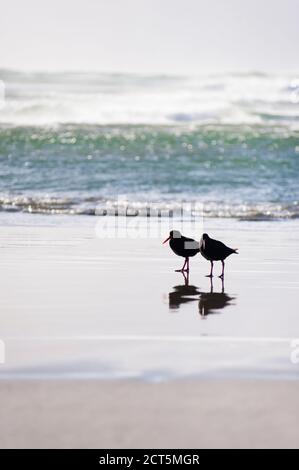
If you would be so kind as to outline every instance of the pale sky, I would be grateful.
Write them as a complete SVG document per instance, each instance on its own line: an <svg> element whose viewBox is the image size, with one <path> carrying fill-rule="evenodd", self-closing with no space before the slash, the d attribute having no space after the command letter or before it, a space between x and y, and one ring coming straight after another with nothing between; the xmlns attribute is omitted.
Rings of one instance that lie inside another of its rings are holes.
<svg viewBox="0 0 299 470"><path fill-rule="evenodd" d="M86 70L156 73L200 73L232 71L298 72L299 26L299 0L0 0L0 68L9 68L31 70Z"/></svg>

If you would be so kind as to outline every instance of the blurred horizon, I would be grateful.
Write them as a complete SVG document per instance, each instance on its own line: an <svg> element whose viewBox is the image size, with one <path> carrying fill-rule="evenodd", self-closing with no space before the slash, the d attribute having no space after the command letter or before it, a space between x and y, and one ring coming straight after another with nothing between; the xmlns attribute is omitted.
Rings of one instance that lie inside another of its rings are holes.
<svg viewBox="0 0 299 470"><path fill-rule="evenodd" d="M293 73L298 71L298 59L297 46L299 42L298 14L299 5L297 0L227 0L223 2L216 0L162 0L109 0L56 0L41 2L34 0L4 2L0 1L0 69L54 72L65 71L152 74L183 75L261 71L265 73Z"/></svg>
<svg viewBox="0 0 299 470"><path fill-rule="evenodd" d="M234 69L207 71L189 72L170 72L162 71L144 72L136 70L128 71L128 72L116 69L104 70L93 68L95 69L86 69L82 70L74 68L56 69L51 69L33 68L29 69L18 67L2 67L0 64L0 73L20 73L26 75L32 74L55 75L72 74L83 75L87 74L108 75L120 75L147 77L155 77L192 78L211 77L227 75L234 76L273 76L271 77L280 76L295 76L299 75L299 64L298 69L290 70L276 70L270 71L259 69L254 69L240 70Z"/></svg>

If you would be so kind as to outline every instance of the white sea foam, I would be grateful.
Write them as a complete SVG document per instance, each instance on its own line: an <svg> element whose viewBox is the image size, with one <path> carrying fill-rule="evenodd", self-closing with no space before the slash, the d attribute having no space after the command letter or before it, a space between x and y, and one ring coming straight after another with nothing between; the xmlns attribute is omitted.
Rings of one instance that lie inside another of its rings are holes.
<svg viewBox="0 0 299 470"><path fill-rule="evenodd" d="M272 76L256 74L240 75L226 75L194 77L177 77L104 74L29 74L0 71L0 76L6 88L6 98L0 114L0 122L21 125L44 125L58 123L118 124L151 124L155 125L217 122L231 124L241 123L256 124L271 120L296 124L299 118L299 79L295 76Z"/></svg>

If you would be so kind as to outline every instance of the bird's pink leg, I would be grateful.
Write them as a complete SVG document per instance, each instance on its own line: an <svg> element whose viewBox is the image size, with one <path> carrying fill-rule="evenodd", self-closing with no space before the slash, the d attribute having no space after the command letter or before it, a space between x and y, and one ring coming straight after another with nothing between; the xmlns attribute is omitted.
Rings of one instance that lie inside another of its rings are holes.
<svg viewBox="0 0 299 470"><path fill-rule="evenodd" d="M186 258L183 266L181 269L175 270L175 272L182 272L186 269L185 268L188 258Z"/></svg>
<svg viewBox="0 0 299 470"><path fill-rule="evenodd" d="M209 277L212 278L213 276L213 261L210 261L211 265L211 269L210 274L205 277Z"/></svg>
<svg viewBox="0 0 299 470"><path fill-rule="evenodd" d="M185 286L188 286L189 284L189 273L188 271L186 275L184 271L182 273L184 278L185 284Z"/></svg>
<svg viewBox="0 0 299 470"><path fill-rule="evenodd" d="M187 269L184 270L188 272L189 272L189 258L186 258L185 265L187 262Z"/></svg>
<svg viewBox="0 0 299 470"><path fill-rule="evenodd" d="M219 276L222 280L224 277L224 270L225 264L223 260L221 261L222 263L222 274Z"/></svg>

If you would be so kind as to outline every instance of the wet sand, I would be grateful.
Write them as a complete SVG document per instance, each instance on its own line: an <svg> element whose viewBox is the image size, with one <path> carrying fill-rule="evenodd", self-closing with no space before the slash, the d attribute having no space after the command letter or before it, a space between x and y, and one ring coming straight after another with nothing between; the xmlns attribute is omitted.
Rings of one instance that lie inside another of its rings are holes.
<svg viewBox="0 0 299 470"><path fill-rule="evenodd" d="M205 220L205 231L239 249L240 255L229 258L224 286L216 276L212 286L206 276L210 264L200 256L191 260L191 271L188 286L182 275L173 271L182 264L161 241L164 237L148 239L98 239L95 230L96 219L64 217L12 216L0 217L1 256L0 279L1 339L5 345L5 363L0 365L1 424L0 447L243 447L297 447L299 365L291 361L292 343L299 335L298 296L298 271L299 263L298 222L241 222L229 220Z"/></svg>
<svg viewBox="0 0 299 470"><path fill-rule="evenodd" d="M6 361L0 368L1 378L56 377L69 378L135 378L156 381L172 378L237 376L271 378L298 378L298 367L290 362L291 342L299 336L298 294L299 283L298 276L299 261L298 222L241 222L230 220L206 220L204 230L239 248L240 255L232 255L227 261L224 287L219 278L215 276L212 287L206 275L209 271L209 263L199 255L190 261L191 269L188 286L182 274L173 271L183 263L161 242L165 237L165 229L161 229L161 237L148 239L98 239L94 228L101 218L17 216L9 223L5 218L0 227L1 249L0 282L2 291L0 299L1 321L0 338L5 341ZM215 274L220 273L221 267L216 263Z"/></svg>

